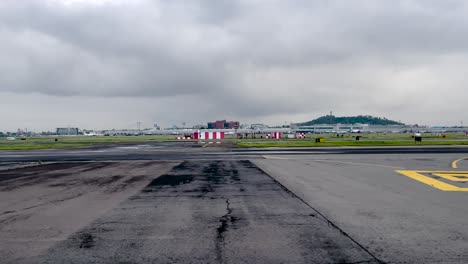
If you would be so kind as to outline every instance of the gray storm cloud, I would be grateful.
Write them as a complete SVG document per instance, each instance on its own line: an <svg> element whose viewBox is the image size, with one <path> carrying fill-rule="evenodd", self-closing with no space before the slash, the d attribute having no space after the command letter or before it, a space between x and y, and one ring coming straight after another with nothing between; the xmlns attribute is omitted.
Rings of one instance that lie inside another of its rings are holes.
<svg viewBox="0 0 468 264"><path fill-rule="evenodd" d="M468 64L468 5L463 1L268 1L264 0L218 1L201 0L197 1L93 1L89 0L61 1L5 0L0 3L0 104L16 96L67 98L69 104L78 106L92 97L107 109L118 101L127 100L130 104L148 105L131 115L143 115L147 112L167 112L162 119L169 123L190 118L195 122L224 117L258 121L283 122L284 117L292 120L313 118L332 109L345 114L372 114L397 118L406 122L459 122L468 108L462 99L468 97L465 75ZM175 105L188 111L167 111L167 107ZM76 119L82 118L79 112L72 112ZM48 105L36 106L47 112ZM188 109L198 109L193 117ZM118 113L124 119L134 118ZM21 117L27 110L16 112ZM141 102L153 99L154 104ZM99 121L90 118L90 125ZM108 125L118 125L117 121Z"/></svg>

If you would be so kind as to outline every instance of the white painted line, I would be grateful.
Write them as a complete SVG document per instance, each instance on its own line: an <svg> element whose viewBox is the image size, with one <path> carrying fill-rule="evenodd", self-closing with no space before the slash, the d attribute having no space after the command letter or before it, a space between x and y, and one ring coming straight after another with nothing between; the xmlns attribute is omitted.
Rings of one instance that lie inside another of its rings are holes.
<svg viewBox="0 0 468 264"><path fill-rule="evenodd" d="M282 157L278 156L269 156L263 155L262 157L266 159L274 159L285 160L289 160L289 158Z"/></svg>
<svg viewBox="0 0 468 264"><path fill-rule="evenodd" d="M388 168L397 169L404 169L406 168L401 167L385 165L375 164L367 163L349 162L340 161L332 160L324 160L314 159L310 161L323 162L338 163L354 165L360 165L371 166Z"/></svg>

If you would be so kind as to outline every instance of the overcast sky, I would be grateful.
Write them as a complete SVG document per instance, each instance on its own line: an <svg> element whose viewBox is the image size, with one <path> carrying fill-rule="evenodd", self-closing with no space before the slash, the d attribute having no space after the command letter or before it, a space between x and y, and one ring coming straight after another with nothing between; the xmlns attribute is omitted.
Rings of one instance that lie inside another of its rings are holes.
<svg viewBox="0 0 468 264"><path fill-rule="evenodd" d="M210 120L227 119L250 123L280 124L310 120L332 111L336 116L362 114L385 117L411 124L446 125L459 125L463 119L468 126L468 1L436 0L402 1L284 0L126 0L0 0L0 131L27 128L31 130L48 130L63 126L74 126L91 129L118 128L134 128L139 120L146 128L155 123L163 126L204 124Z"/></svg>

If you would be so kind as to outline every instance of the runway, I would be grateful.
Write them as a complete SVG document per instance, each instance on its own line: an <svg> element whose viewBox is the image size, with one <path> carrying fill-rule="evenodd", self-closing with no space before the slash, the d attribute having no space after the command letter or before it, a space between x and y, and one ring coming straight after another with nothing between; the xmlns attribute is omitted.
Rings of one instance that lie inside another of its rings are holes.
<svg viewBox="0 0 468 264"><path fill-rule="evenodd" d="M350 147L276 148L266 148L262 149L254 148L244 148L236 147L230 144L200 144L196 142L151 142L144 144L114 144L97 147L93 147L70 149L33 150L29 151L0 151L0 164L7 162L38 162L77 161L142 160L177 160L206 159L210 160L227 158L232 159L256 158L265 155L331 155L354 154L358 155L371 154L458 154L468 156L468 147L464 146L427 146L383 147Z"/></svg>
<svg viewBox="0 0 468 264"><path fill-rule="evenodd" d="M468 147L458 147L274 149L242 149L225 146L206 146L186 143L157 143L99 148L21 152L0 152L0 254L4 263L373 263L467 263L468 229L466 224L468 188Z"/></svg>

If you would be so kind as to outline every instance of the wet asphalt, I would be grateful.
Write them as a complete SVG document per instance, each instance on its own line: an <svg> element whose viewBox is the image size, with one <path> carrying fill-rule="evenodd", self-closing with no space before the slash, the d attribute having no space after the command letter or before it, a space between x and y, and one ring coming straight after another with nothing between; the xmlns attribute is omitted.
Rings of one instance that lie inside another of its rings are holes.
<svg viewBox="0 0 468 264"><path fill-rule="evenodd" d="M140 191L155 178L171 169L177 162L172 163L153 161L133 161L131 162L70 162L46 164L36 166L29 164L25 167L0 171L0 263L23 263L27 261L35 263L40 263L37 258L58 242L66 239L99 217L106 212Z"/></svg>
<svg viewBox="0 0 468 264"><path fill-rule="evenodd" d="M42 256L30 261L44 263L380 263L377 259L338 228L248 160L222 161L184 162L173 168L171 172L154 179L144 189L67 239L57 244Z"/></svg>
<svg viewBox="0 0 468 264"><path fill-rule="evenodd" d="M82 149L0 153L0 263L467 263L468 229L464 219L467 214L468 192L444 192L399 174L395 170L452 170L451 161L467 155L467 147L359 148L242 149L225 146L200 145L185 142L176 144L155 143ZM460 160L458 171L468 171L468 161ZM461 181L453 184L464 187L467 183Z"/></svg>
<svg viewBox="0 0 468 264"><path fill-rule="evenodd" d="M291 148L282 149L280 148L267 148L263 149L251 148L243 148L237 147L229 143L217 144L200 144L196 142L149 142L142 144L124 144L120 145L116 144L93 147L70 149L35 150L31 151L0 151L0 169L2 163L13 162L52 162L75 161L102 161L149 160L201 160L246 159L258 157L262 155L302 155L306 154L317 155L359 155L374 154L378 155L387 154L468 154L468 147L464 146L420 146L398 147L355 147Z"/></svg>

